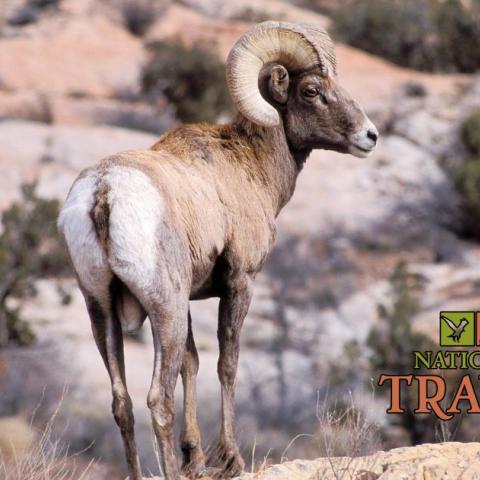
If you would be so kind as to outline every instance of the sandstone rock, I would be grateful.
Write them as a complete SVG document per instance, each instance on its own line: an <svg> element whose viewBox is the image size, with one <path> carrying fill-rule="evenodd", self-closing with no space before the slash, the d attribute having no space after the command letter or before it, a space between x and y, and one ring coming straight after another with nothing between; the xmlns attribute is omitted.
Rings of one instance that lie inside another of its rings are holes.
<svg viewBox="0 0 480 480"><path fill-rule="evenodd" d="M50 95L29 90L10 92L0 91L0 119L17 119L52 124L75 125L108 125L160 134L173 127L176 123L173 110L169 104L159 98L154 107L144 102L138 101L104 98L81 98L59 95Z"/></svg>
<svg viewBox="0 0 480 480"><path fill-rule="evenodd" d="M203 45L207 48L214 48L222 59L226 59L231 48L241 35L249 28L250 24L268 19L286 20L294 22L306 21L324 26L328 23L326 17L284 3L276 0L270 0L260 5L256 2L212 2L204 5L196 2L183 2L198 10L177 4L173 4L167 11L150 29L147 36L148 41L176 38L188 45Z"/></svg>
<svg viewBox="0 0 480 480"><path fill-rule="evenodd" d="M259 22L267 19L276 20L283 20L293 22L300 22L317 23L323 27L327 27L329 23L329 19L325 16L309 10L298 7L282 0L264 0L261 2L254 0L233 0L226 2L222 0L182 0L182 3L196 9L209 16L222 19L243 19L253 22Z"/></svg>
<svg viewBox="0 0 480 480"><path fill-rule="evenodd" d="M480 480L480 443L465 443L451 442L440 444L426 444L413 447L398 448L387 452L378 452L371 456L354 458L346 458L318 459L313 461L297 460L273 466L257 474L245 474L238 478L242 480L310 480L334 480L340 478L352 478L366 480L450 480L460 478L464 480Z"/></svg>
<svg viewBox="0 0 480 480"><path fill-rule="evenodd" d="M367 109L385 110L396 104L404 101L404 97L401 93L406 82L415 82L424 86L429 94L435 93L439 95L449 95L457 92L459 85L467 86L472 82L471 77L464 75L437 75L419 72L396 66L382 59L350 46L337 43L336 48L339 82Z"/></svg>
<svg viewBox="0 0 480 480"><path fill-rule="evenodd" d="M395 236L411 235L415 233L414 227L423 226L422 222L407 223L413 218L429 219L429 222L438 220L441 213L445 216L455 208L456 197L449 179L443 170L439 166L435 157L418 146L399 136L391 135L381 138L378 149L369 159L362 160L332 152L314 151L309 158L303 172L299 176L296 192L287 208L280 215L281 225L290 232L317 234L331 230L334 226L346 232L356 232L361 235L373 235L381 233L374 226L382 225L383 235L393 238L388 232L396 231ZM400 225L404 225L404 229L394 229Z"/></svg>
<svg viewBox="0 0 480 480"><path fill-rule="evenodd" d="M394 127L394 132L406 138L415 144L419 145L426 150L436 155L445 151L458 135L458 130L452 127L452 122L447 119L442 119L422 108L399 120Z"/></svg>
<svg viewBox="0 0 480 480"><path fill-rule="evenodd" d="M158 137L150 134L106 126L82 127L54 126L40 123L8 120L0 123L0 166L2 173L0 180L0 209L18 197L18 189L21 183L39 179L39 193L47 197L64 199L72 182L81 170L107 156L125 150L150 147Z"/></svg>
<svg viewBox="0 0 480 480"><path fill-rule="evenodd" d="M217 52L221 59L225 61L232 46L237 40L248 28L248 23L239 21L219 20L215 20L191 9L180 5L174 4L169 9L150 29L147 36L148 41L171 39L177 39L190 46L195 45L207 48L214 48Z"/></svg>
<svg viewBox="0 0 480 480"><path fill-rule="evenodd" d="M29 89L50 94L77 94L96 96L110 96L124 90L135 90L138 86L138 79L141 66L144 60L144 51L140 41L105 18L97 16L92 18L82 18L66 21L61 30L36 38L8 38L0 39L0 81L4 88L10 90Z"/></svg>
<svg viewBox="0 0 480 480"><path fill-rule="evenodd" d="M109 125L134 130L152 132L158 135L173 127L176 123L173 110L166 102L157 101L155 107L139 101L124 101L113 99L104 99L53 97L50 101L50 110L53 123L65 125Z"/></svg>
<svg viewBox="0 0 480 480"><path fill-rule="evenodd" d="M18 91L10 92L0 91L0 119L9 118L14 118L24 120L29 120L48 123L52 120L52 113L50 103L48 96L42 94L34 91Z"/></svg>

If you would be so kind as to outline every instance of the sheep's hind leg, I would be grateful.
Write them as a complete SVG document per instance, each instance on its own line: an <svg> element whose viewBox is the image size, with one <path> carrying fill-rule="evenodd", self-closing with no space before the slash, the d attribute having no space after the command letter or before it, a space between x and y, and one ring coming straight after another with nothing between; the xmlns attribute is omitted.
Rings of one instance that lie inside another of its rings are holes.
<svg viewBox="0 0 480 480"><path fill-rule="evenodd" d="M188 315L188 334L181 369L184 393L184 410L183 425L181 437L181 446L183 457L182 473L189 476L206 473L205 460L205 456L201 444L201 437L197 419L196 376L198 372L199 364L199 359L193 336L191 315L189 310Z"/></svg>
<svg viewBox="0 0 480 480"><path fill-rule="evenodd" d="M245 465L234 436L234 401L235 381L238 363L240 332L251 301L251 290L248 278L242 277L236 279L226 294L220 299L219 312L218 337L220 352L218 364L218 373L221 385L222 411L222 424L219 442L217 450L210 455L214 463L220 464L223 470L222 478L232 477L241 473Z"/></svg>
<svg viewBox="0 0 480 480"><path fill-rule="evenodd" d="M181 478L175 454L174 439L174 417L175 413L174 392L177 379L180 372L187 336L188 296L175 291L176 295L166 295L162 298L170 298L171 300L168 305L159 302L145 303L146 308L151 322L155 354L154 359L154 368L151 385L147 402L151 412L153 427L161 455L163 472L166 480L177 480Z"/></svg>
<svg viewBox="0 0 480 480"><path fill-rule="evenodd" d="M115 420L120 429L126 454L130 480L142 480L142 474L134 436L134 419L131 399L128 393L125 376L123 345L123 339L120 324L112 310L110 298L103 301L85 293L87 307L91 321L93 334L99 351L102 357L111 380L113 401L112 410Z"/></svg>

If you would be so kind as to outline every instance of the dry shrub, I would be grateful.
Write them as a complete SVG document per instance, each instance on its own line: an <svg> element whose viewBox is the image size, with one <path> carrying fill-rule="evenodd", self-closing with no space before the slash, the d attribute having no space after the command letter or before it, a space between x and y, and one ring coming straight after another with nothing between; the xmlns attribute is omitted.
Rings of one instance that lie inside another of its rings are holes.
<svg viewBox="0 0 480 480"><path fill-rule="evenodd" d="M317 479L332 478L339 480L357 480L371 478L362 476L364 473L374 469L377 461L375 453L381 449L379 426L368 419L364 411L356 405L351 394L346 401L336 401L332 403L327 396L321 401L317 399L317 406L318 434L299 434L291 440L281 455L281 463L291 460L287 456L288 452L298 440L307 438L315 448L307 456L319 457L325 459L318 463ZM252 462L251 471L261 475L273 465L268 455L260 462L255 462L255 445L252 454ZM307 477L300 472L288 472L290 480L300 480ZM372 405L373 397L367 400Z"/></svg>
<svg viewBox="0 0 480 480"><path fill-rule="evenodd" d="M36 437L34 432L30 425L20 416L14 417L0 417L0 453L5 460L5 461L9 461L22 454L28 451L31 447Z"/></svg>
<svg viewBox="0 0 480 480"><path fill-rule="evenodd" d="M319 424L319 431L317 437L322 454L328 459L328 472L333 473L335 480L343 480L358 478L360 464L357 459L361 457L367 457L362 459L361 470L373 469L376 461L375 453L380 449L379 427L368 419L365 413L355 405L353 398L351 395L346 403L336 403L329 405L326 399L323 403L317 402L317 417Z"/></svg>
<svg viewBox="0 0 480 480"><path fill-rule="evenodd" d="M52 432L60 410L61 401L41 432L36 433L33 427L17 418L5 423L6 429L2 428L0 435L2 440L0 444L0 477L4 480L85 480L93 464L93 460L85 466L80 467L79 454L71 454L67 446ZM8 449L4 445L9 445Z"/></svg>

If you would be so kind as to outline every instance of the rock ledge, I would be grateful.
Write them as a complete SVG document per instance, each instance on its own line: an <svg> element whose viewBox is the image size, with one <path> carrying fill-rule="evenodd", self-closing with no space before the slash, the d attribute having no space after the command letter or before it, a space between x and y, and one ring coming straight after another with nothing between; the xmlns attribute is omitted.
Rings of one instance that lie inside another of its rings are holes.
<svg viewBox="0 0 480 480"><path fill-rule="evenodd" d="M387 452L380 451L370 456L357 458L339 457L329 460L324 458L311 461L297 460L273 466L258 474L244 474L238 480L334 480L340 478L351 480L450 480L454 479L471 480L480 480L480 443L468 443L451 442L440 444L425 444L414 447L397 448Z"/></svg>

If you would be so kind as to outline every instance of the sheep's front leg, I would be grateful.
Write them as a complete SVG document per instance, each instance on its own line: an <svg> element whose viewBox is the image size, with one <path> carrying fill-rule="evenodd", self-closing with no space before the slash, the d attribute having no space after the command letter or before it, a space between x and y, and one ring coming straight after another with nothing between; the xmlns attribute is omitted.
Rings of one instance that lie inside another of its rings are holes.
<svg viewBox="0 0 480 480"><path fill-rule="evenodd" d="M239 342L241 329L251 301L251 293L250 282L247 277L238 278L225 295L221 297L219 307L219 315L218 336L220 353L218 364L218 373L221 386L222 412L222 424L217 455L223 470L224 476L234 476L240 473L244 468L245 464L242 458L234 436L234 399L235 383L239 353Z"/></svg>

